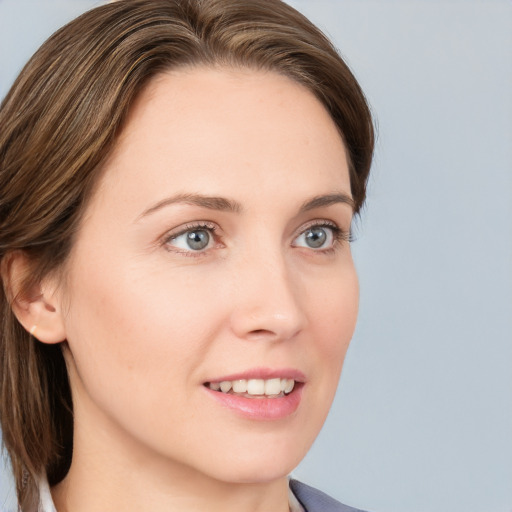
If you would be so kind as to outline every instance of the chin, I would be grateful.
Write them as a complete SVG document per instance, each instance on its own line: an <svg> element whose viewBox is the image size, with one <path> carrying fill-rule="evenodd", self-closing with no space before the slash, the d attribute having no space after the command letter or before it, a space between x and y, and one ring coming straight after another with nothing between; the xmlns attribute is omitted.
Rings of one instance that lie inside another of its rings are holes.
<svg viewBox="0 0 512 512"><path fill-rule="evenodd" d="M249 461L245 460L231 468L216 468L212 476L216 479L227 483L240 484L262 484L282 479L290 474L302 459L301 457L285 460L278 455L264 461Z"/></svg>
<svg viewBox="0 0 512 512"><path fill-rule="evenodd" d="M292 472L305 456L315 438L317 433L308 435L303 429L299 437L292 432L284 435L253 435L251 440L233 437L229 447L210 455L210 463L207 472L216 479L226 482L245 484L250 483L265 483L285 477Z"/></svg>

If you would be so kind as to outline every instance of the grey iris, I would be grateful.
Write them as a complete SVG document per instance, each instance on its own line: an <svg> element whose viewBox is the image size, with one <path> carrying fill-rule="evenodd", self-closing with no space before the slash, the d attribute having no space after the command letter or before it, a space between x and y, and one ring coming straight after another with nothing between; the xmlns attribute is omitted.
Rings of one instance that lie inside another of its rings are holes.
<svg viewBox="0 0 512 512"><path fill-rule="evenodd" d="M208 231L204 230L195 230L197 231L192 231L187 234L187 243L190 248L194 250L199 250L203 249L208 245L210 237Z"/></svg>
<svg viewBox="0 0 512 512"><path fill-rule="evenodd" d="M306 244L312 248L318 248L322 246L325 242L327 238L326 230L320 227L316 227L308 230L305 235Z"/></svg>

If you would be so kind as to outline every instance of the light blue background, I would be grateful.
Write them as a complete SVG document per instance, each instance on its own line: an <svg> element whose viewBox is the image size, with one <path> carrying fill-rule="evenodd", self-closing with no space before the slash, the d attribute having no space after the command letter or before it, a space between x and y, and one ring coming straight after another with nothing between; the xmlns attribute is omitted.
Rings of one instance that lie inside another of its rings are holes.
<svg viewBox="0 0 512 512"><path fill-rule="evenodd" d="M314 21L331 36L357 75L376 113L379 135L368 204L356 231L358 240L353 246L361 281L360 321L347 358L339 392L325 429L295 475L345 502L375 512L512 512L512 2L508 0L295 0L290 2ZM23 63L46 37L63 22L98 2L71 0L0 0L0 94L2 98ZM0 511L14 510L9 473L0 473Z"/></svg>

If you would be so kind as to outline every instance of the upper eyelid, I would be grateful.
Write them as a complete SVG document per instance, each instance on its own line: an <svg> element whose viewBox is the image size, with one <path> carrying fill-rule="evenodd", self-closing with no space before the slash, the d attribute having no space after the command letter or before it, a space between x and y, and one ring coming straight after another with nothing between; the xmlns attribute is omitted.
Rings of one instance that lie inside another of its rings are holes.
<svg viewBox="0 0 512 512"><path fill-rule="evenodd" d="M301 235L306 231L314 227L329 227L335 231L341 233L345 232L336 222L326 219L315 219L304 224L299 227L294 233L293 238L295 238Z"/></svg>
<svg viewBox="0 0 512 512"><path fill-rule="evenodd" d="M311 221L309 221L304 224L299 228L299 232L301 232L315 226L331 226L331 227L340 229L337 223L331 220L325 219L315 219Z"/></svg>
<svg viewBox="0 0 512 512"><path fill-rule="evenodd" d="M196 229L207 229L214 232L220 229L216 223L209 221L199 221L195 222L190 222L167 231L163 236L163 238L170 239L177 237L189 231ZM314 219L303 224L295 230L295 234L298 235L311 228L317 226L325 226L344 231L336 222L328 219Z"/></svg>
<svg viewBox="0 0 512 512"><path fill-rule="evenodd" d="M206 221L199 221L197 222L193 222L182 225L167 231L162 238L168 240L175 238L195 229L203 229L208 230L214 232L218 230L218 225L212 222Z"/></svg>

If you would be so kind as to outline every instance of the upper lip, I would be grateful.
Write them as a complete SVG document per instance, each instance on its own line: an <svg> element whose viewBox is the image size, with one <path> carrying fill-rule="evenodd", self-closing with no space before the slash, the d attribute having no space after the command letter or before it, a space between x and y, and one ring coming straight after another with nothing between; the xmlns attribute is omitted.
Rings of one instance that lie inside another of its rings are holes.
<svg viewBox="0 0 512 512"><path fill-rule="evenodd" d="M305 382L306 380L304 373L297 369L291 368L282 368L278 369L259 367L261 368L254 368L239 372L210 379L206 382L217 382L254 379L262 379L264 380L276 378L281 378L292 379L298 382Z"/></svg>

